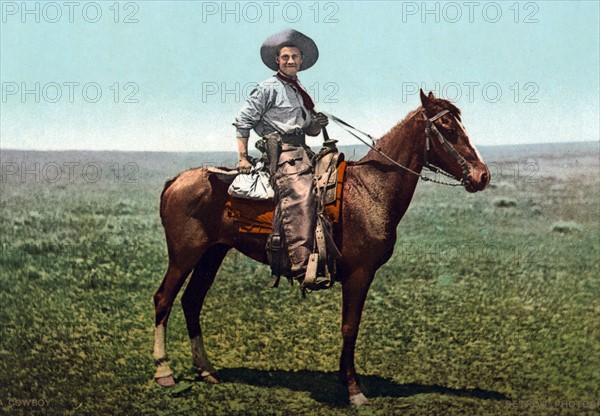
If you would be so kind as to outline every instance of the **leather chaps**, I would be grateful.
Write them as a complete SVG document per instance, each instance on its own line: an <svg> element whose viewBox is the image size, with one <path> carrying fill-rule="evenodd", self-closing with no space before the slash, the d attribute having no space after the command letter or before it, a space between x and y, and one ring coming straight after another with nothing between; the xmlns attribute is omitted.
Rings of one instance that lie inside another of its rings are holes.
<svg viewBox="0 0 600 416"><path fill-rule="evenodd" d="M293 145L279 142L279 149L276 168L271 177L277 203L274 214L273 233L269 236L266 247L274 279L282 275L302 280L305 276L310 254L314 251L315 239L315 228L317 219L316 206L316 199L313 180L313 170L309 156L304 146ZM277 153L269 152L271 170L275 168L275 164L271 162ZM269 144L273 148L271 140Z"/></svg>

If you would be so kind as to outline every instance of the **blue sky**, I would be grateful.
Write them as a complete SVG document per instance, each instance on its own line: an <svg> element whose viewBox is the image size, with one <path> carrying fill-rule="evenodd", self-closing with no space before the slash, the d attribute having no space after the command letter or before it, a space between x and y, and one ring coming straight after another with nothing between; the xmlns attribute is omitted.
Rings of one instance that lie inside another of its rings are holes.
<svg viewBox="0 0 600 416"><path fill-rule="evenodd" d="M418 87L455 101L463 112L464 123L475 145L599 140L599 128L599 1L487 2L358 1L302 2L166 2L154 1L116 2L81 2L75 7L59 2L26 2L3 2L0 39L2 95L0 103L1 148L186 151L235 150L233 119L254 84L272 75L259 58L259 48L266 36L291 26L313 38L320 49L320 59L314 67L300 74L301 80L321 108L378 137L419 105ZM345 144L353 144L355 139L332 127L333 136Z"/></svg>

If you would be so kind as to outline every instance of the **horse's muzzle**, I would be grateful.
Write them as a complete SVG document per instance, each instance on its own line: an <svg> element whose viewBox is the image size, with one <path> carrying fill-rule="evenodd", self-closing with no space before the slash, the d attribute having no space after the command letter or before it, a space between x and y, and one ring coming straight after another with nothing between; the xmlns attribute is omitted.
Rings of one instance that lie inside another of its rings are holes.
<svg viewBox="0 0 600 416"><path fill-rule="evenodd" d="M467 178L465 182L465 188L468 192L472 192L472 193L480 191L486 188L490 181L491 177L488 167L484 164L471 169Z"/></svg>

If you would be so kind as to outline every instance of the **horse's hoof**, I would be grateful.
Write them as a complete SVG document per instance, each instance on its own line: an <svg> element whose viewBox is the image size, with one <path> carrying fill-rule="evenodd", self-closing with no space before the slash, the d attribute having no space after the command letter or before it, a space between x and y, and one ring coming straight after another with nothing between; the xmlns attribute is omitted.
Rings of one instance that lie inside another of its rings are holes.
<svg viewBox="0 0 600 416"><path fill-rule="evenodd" d="M203 381L213 384L220 384L220 381L218 377L218 373L216 372L211 373L207 372L203 372L201 375Z"/></svg>
<svg viewBox="0 0 600 416"><path fill-rule="evenodd" d="M350 404L353 405L369 405L370 403L366 396L362 393L358 393L349 397Z"/></svg>
<svg viewBox="0 0 600 416"><path fill-rule="evenodd" d="M175 385L175 381L173 375L168 375L166 376L154 378L159 386L164 387L172 387Z"/></svg>

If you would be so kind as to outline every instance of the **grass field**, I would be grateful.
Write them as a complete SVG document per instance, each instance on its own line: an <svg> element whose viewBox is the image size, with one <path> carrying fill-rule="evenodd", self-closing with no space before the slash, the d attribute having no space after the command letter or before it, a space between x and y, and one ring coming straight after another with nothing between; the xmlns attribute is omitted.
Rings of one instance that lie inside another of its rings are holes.
<svg viewBox="0 0 600 416"><path fill-rule="evenodd" d="M233 252L229 254L207 299L202 317L207 349L224 382L218 386L201 383L193 370L183 315L178 301L171 315L167 347L178 386L163 390L153 383L153 296L165 271L167 255L157 206L164 181L182 170L202 164L231 164L232 154L194 154L86 152L32 152L2 150L0 292L0 415L242 415L366 415L463 415L598 414L600 405L600 179L598 143L485 148L482 152L492 171L492 186L483 193L469 194L463 190L421 182L409 211L399 227L399 238L393 258L379 271L369 294L357 346L357 367L373 405L351 409L336 376L341 345L341 286L302 299L298 287L267 288L269 270Z"/></svg>

